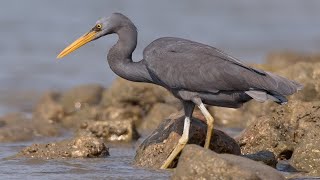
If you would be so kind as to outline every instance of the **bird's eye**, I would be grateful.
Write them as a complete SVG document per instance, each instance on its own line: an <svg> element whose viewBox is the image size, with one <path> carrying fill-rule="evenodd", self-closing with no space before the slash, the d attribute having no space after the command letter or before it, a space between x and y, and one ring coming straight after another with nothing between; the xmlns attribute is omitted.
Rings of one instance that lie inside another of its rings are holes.
<svg viewBox="0 0 320 180"><path fill-rule="evenodd" d="M97 24L96 27L96 29L101 30L102 26L102 24Z"/></svg>

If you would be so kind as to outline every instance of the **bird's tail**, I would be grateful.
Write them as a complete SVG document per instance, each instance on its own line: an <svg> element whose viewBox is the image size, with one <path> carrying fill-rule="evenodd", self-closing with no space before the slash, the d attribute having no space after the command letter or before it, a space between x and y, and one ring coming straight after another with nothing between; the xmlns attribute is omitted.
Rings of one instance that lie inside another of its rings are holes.
<svg viewBox="0 0 320 180"><path fill-rule="evenodd" d="M245 93L254 99L260 102L264 102L268 100L271 100L279 104L286 104L288 101L286 97L286 96L291 95L295 93L303 88L303 85L295 81L273 74L269 72L266 72L266 75L264 79L264 83L262 87L260 88L254 88L247 91Z"/></svg>
<svg viewBox="0 0 320 180"><path fill-rule="evenodd" d="M286 104L288 101L286 97L282 95L276 94L272 94L266 91L262 90L249 90L244 92L252 98L259 102L264 102L268 100L274 101L275 102L279 104Z"/></svg>
<svg viewBox="0 0 320 180"><path fill-rule="evenodd" d="M268 91L271 93L277 94L285 96L291 95L297 92L298 91L303 89L303 85L297 82L283 77L269 72L267 72L268 76L266 76L270 79L272 79L271 81L272 85L270 84L272 88L267 90Z"/></svg>

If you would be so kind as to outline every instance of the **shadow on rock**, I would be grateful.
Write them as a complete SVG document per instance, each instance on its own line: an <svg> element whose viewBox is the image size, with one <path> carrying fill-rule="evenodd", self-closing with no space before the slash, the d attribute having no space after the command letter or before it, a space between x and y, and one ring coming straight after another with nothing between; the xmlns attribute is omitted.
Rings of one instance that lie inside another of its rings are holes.
<svg viewBox="0 0 320 180"><path fill-rule="evenodd" d="M276 166L278 162L274 154L274 153L264 150L266 151L260 151L254 154L246 154L242 156L245 157L255 161L257 161L270 166L274 168L276 168Z"/></svg>
<svg viewBox="0 0 320 180"><path fill-rule="evenodd" d="M138 166L155 168L159 168L164 162L173 150L178 142L182 134L183 130L184 120L184 116L180 114L175 114L161 123L156 130L153 131L150 136L147 137L138 149L134 160L134 164ZM223 132L219 130L215 129L213 135L211 139L210 149L219 153L227 153L239 155L241 150L235 140ZM189 135L189 139L188 144L197 144L203 146L205 141L207 126L204 122L196 118L192 118L190 130ZM178 160L176 160L170 167L175 167Z"/></svg>

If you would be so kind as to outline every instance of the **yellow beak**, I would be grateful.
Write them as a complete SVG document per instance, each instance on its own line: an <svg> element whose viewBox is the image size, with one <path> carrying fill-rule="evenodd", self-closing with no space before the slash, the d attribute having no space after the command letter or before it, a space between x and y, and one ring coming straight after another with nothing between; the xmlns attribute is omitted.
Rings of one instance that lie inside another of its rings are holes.
<svg viewBox="0 0 320 180"><path fill-rule="evenodd" d="M92 31L82 36L75 41L64 49L57 57L58 59L62 58L66 56L72 52L86 44L91 41L95 38L96 32L94 31Z"/></svg>

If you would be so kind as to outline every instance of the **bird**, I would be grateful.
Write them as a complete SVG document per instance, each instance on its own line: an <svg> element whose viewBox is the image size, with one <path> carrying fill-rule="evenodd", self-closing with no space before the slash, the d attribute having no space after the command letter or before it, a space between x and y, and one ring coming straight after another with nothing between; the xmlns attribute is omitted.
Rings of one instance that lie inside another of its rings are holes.
<svg viewBox="0 0 320 180"><path fill-rule="evenodd" d="M164 162L160 169L165 169L169 167L172 162L182 150L188 142L191 117L196 105L205 117L207 124L207 130L204 148L209 148L210 141L213 133L214 119L207 109L206 105L234 108L239 108L245 103L253 99L259 102L263 102L270 100L280 104L284 104L288 101L286 97L295 93L304 87L297 82L269 72L252 67L214 47L182 38L174 37L162 37L155 40L146 47L143 52L143 59L139 61L132 61L132 55L137 45L137 29L133 22L126 16L120 13L112 13L110 16L101 18L96 22L92 29L76 40L64 49L57 57L59 59L64 57L84 45L90 42L110 34L114 34L118 35L118 39L115 45L110 48L107 57L108 63L112 71L119 76L130 81L151 83L164 87L182 102L184 113L184 123L183 132L177 144L169 156Z"/></svg>

